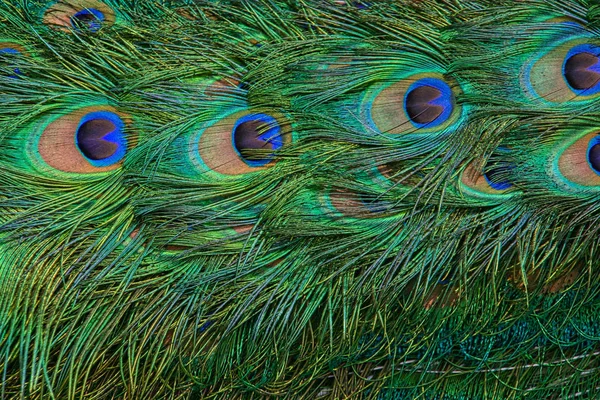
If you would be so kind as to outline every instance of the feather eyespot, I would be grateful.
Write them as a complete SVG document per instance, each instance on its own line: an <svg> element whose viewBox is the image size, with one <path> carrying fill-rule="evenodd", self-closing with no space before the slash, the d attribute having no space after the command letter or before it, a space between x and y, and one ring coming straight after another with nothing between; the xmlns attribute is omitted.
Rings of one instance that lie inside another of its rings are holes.
<svg viewBox="0 0 600 400"><path fill-rule="evenodd" d="M414 187L420 184L426 177L426 172L417 168L407 166L406 164L401 161L394 161L383 164L377 165L375 169L372 172L372 176L376 179L379 184L384 183L386 186L391 185L395 187L409 186Z"/></svg>
<svg viewBox="0 0 600 400"><path fill-rule="evenodd" d="M98 111L87 114L82 118L76 131L76 145L79 150L90 163L97 167L105 167L113 165L122 160L126 152L127 143L124 132L125 125L119 116L113 112L105 111Z"/></svg>
<svg viewBox="0 0 600 400"><path fill-rule="evenodd" d="M338 216L342 216L359 217L368 213L363 204L356 194L350 192L344 189L330 189L320 198L324 211L328 214Z"/></svg>
<svg viewBox="0 0 600 400"><path fill-rule="evenodd" d="M593 132L587 134L565 148L559 156L557 162L557 167L560 174L570 182L583 186L600 186L600 132Z"/></svg>
<svg viewBox="0 0 600 400"><path fill-rule="evenodd" d="M590 142L588 146L587 160L589 164L592 169L596 174L600 175L600 136L595 136Z"/></svg>
<svg viewBox="0 0 600 400"><path fill-rule="evenodd" d="M507 170L506 168L502 167L487 169L483 174L486 181L491 188L497 191L503 191L508 189L513 186L503 175Z"/></svg>
<svg viewBox="0 0 600 400"><path fill-rule="evenodd" d="M323 209L328 215L334 215L340 217L348 217L362 219L380 217L385 217L390 210L391 205L384 200L375 195L366 193L356 192L341 188L329 188L320 198Z"/></svg>
<svg viewBox="0 0 600 400"><path fill-rule="evenodd" d="M82 30L86 29L92 32L97 32L101 27L105 19L104 15L101 11L97 9L92 8L79 11L71 17L71 24L74 29L78 30Z"/></svg>
<svg viewBox="0 0 600 400"><path fill-rule="evenodd" d="M275 151L281 149L284 143L281 134L281 129L276 119L266 114L251 114L242 117L236 121L232 131L233 144L236 152L245 163L252 167L258 167L263 166L273 161L274 156L270 151Z"/></svg>
<svg viewBox="0 0 600 400"><path fill-rule="evenodd" d="M60 0L48 8L44 14L43 20L45 24L49 25L58 29L66 31L86 32L97 33L101 28L113 25L116 17L114 12L108 5L96 0Z"/></svg>
<svg viewBox="0 0 600 400"><path fill-rule="evenodd" d="M365 102L366 119L371 126L380 132L392 134L403 134L407 133L439 131L445 128L457 120L461 113L461 107L456 104L456 89L440 74L419 74L393 83L383 88L379 91L369 91L367 96L372 97Z"/></svg>
<svg viewBox="0 0 600 400"><path fill-rule="evenodd" d="M513 167L510 163L506 161L505 156L508 150L504 148L500 148L491 155L483 169L483 176L488 184L492 189L500 192L505 191L513 187L510 177Z"/></svg>
<svg viewBox="0 0 600 400"><path fill-rule="evenodd" d="M292 140L291 127L288 121L283 117L276 114L269 114L260 112L240 111L205 126L192 142L193 149L191 154L199 154L195 162L202 170L209 170L224 175L239 175L255 171L272 166L275 162L275 153L282 148Z"/></svg>
<svg viewBox="0 0 600 400"><path fill-rule="evenodd" d="M462 189L472 194L476 194L485 197L497 195L503 195L510 191L513 186L510 177L513 166L505 161L498 159L492 155L483 168L477 166L478 162L473 162L466 168L462 174L460 181Z"/></svg>
<svg viewBox="0 0 600 400"><path fill-rule="evenodd" d="M579 39L561 44L545 54L536 56L526 64L521 75L522 84L527 94L534 97L538 96L549 102L560 103L575 101L583 101L596 98L600 95L600 46Z"/></svg>
<svg viewBox="0 0 600 400"><path fill-rule="evenodd" d="M15 43L9 42L0 42L0 58L6 61L2 63L7 66L11 69L14 74L8 76L12 78L16 78L20 75L22 75L22 71L14 65L13 60L21 56L28 55L24 48L20 45Z"/></svg>
<svg viewBox="0 0 600 400"><path fill-rule="evenodd" d="M435 127L447 121L451 114L454 106L454 96L451 89L446 82L435 78L425 78L414 82L408 90L405 96L404 101L405 110L411 122L418 128L427 127Z"/></svg>
<svg viewBox="0 0 600 400"><path fill-rule="evenodd" d="M361 201L363 206L369 214L374 216L377 215L382 215L390 211L391 205L384 201L382 201L376 198L372 199L364 195L359 195Z"/></svg>
<svg viewBox="0 0 600 400"><path fill-rule="evenodd" d="M110 171L119 167L126 154L129 143L125 131L129 121L127 117L110 106L94 106L80 109L55 119L48 123L42 131L36 146L40 156L45 163L51 167L64 172L81 173L90 173Z"/></svg>
<svg viewBox="0 0 600 400"><path fill-rule="evenodd" d="M574 92L579 95L591 95L600 92L600 47L587 44L582 44L571 49L567 54L563 67L563 74L567 82Z"/></svg>

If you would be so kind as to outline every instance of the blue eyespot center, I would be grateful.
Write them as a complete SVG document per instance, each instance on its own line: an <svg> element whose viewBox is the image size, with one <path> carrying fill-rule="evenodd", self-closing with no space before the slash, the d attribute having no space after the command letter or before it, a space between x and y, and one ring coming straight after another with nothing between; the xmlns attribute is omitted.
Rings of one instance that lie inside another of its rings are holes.
<svg viewBox="0 0 600 400"><path fill-rule="evenodd" d="M77 30L86 29L91 32L95 33L101 28L105 18L104 14L100 11L96 9L92 8L89 8L76 12L71 18L71 24L73 28Z"/></svg>
<svg viewBox="0 0 600 400"><path fill-rule="evenodd" d="M125 124L117 114L107 111L97 111L85 115L80 121L76 132L75 139L76 146L89 163L96 167L107 167L116 164L124 158L127 148L127 141L125 135Z"/></svg>
<svg viewBox="0 0 600 400"><path fill-rule="evenodd" d="M4 48L0 48L0 56L5 55L19 55L22 53L16 49L10 47L6 47ZM8 76L11 78L17 78L17 75L21 75L22 74L19 68L14 68L13 71L16 74Z"/></svg>
<svg viewBox="0 0 600 400"><path fill-rule="evenodd" d="M454 94L448 84L440 79L434 78L423 78L413 83L407 91L404 100L405 112L412 123L418 128L430 128L438 126L447 121L451 116L454 109Z"/></svg>
<svg viewBox="0 0 600 400"><path fill-rule="evenodd" d="M488 184L494 189L499 191L503 190L507 190L513 186L511 182L507 180L506 176L509 169L506 167L497 167L488 170L483 174Z"/></svg>
<svg viewBox="0 0 600 400"><path fill-rule="evenodd" d="M263 166L271 162L274 157L272 151L278 150L282 148L284 143L280 126L275 118L266 114L249 114L237 120L232 130L232 140L235 151L246 164L252 167L258 167Z"/></svg>
<svg viewBox="0 0 600 400"><path fill-rule="evenodd" d="M510 180L510 176L513 168L511 164L492 155L485 167L483 175L487 183L494 189L500 191L510 189L513 185Z"/></svg>
<svg viewBox="0 0 600 400"><path fill-rule="evenodd" d="M487 183L494 189L499 191L506 190L512 187L511 176L514 165L505 159L510 150L511 149L501 146L499 146L494 153L492 153L483 171L483 175Z"/></svg>
<svg viewBox="0 0 600 400"><path fill-rule="evenodd" d="M363 205L370 212L376 214L382 213L390 209L390 204L382 200L376 196L370 195L363 193L358 193L358 197Z"/></svg>
<svg viewBox="0 0 600 400"><path fill-rule="evenodd" d="M600 92L600 47L588 44L581 44L570 49L565 58L563 65L563 75L570 88L578 95L592 95Z"/></svg>
<svg viewBox="0 0 600 400"><path fill-rule="evenodd" d="M591 140L589 144L588 149L587 159L589 164L592 169L596 174L600 175L600 136L597 136Z"/></svg>

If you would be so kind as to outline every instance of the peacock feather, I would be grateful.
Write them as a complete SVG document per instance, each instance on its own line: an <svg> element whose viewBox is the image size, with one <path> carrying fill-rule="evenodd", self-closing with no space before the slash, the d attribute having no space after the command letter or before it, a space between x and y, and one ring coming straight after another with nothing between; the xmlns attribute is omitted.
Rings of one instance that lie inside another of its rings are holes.
<svg viewBox="0 0 600 400"><path fill-rule="evenodd" d="M600 292L598 241L600 230L600 7L595 0L398 0L158 0L3 0L0 9L0 397L8 399L145 399L253 398L410 399L570 399L599 397Z"/></svg>

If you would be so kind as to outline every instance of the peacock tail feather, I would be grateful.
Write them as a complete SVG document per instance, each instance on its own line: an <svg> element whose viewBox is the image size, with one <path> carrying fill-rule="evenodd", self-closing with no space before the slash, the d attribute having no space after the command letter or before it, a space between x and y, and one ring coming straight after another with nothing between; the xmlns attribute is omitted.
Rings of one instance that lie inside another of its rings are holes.
<svg viewBox="0 0 600 400"><path fill-rule="evenodd" d="M595 0L399 0L271 0L3 0L0 9L0 397L8 399L152 399L246 398L417 399L558 399L597 398L599 392L600 286L597 242L600 232L600 7Z"/></svg>

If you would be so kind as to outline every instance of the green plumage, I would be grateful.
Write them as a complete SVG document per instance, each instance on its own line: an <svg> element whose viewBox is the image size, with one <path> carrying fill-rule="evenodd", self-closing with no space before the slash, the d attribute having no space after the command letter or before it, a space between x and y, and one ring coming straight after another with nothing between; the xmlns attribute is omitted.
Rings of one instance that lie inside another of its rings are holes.
<svg viewBox="0 0 600 400"><path fill-rule="evenodd" d="M598 347L600 340L598 258L600 179L600 8L591 0L470 1L198 0L193 1L81 0L37 1L0 2L0 370L2 399L68 399L325 398L338 399L569 399L598 397Z"/></svg>

